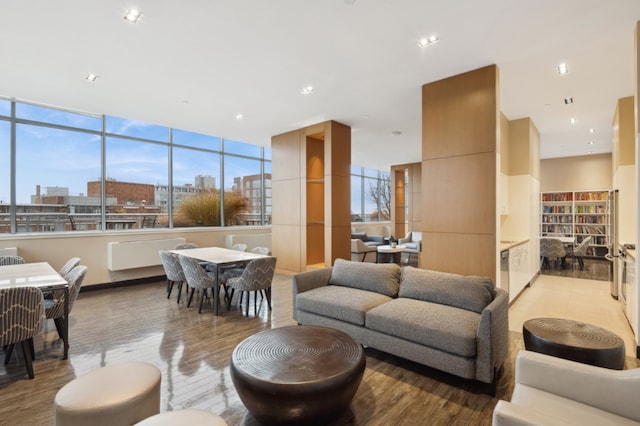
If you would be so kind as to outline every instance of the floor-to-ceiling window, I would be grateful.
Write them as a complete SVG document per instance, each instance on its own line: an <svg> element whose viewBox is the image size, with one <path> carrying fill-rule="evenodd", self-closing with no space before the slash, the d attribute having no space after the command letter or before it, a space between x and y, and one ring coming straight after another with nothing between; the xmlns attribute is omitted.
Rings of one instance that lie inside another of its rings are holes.
<svg viewBox="0 0 640 426"><path fill-rule="evenodd" d="M270 224L270 151L259 146L116 117L83 113L0 99L0 164L0 233L120 230L166 227ZM12 205L12 193L16 200Z"/></svg>
<svg viewBox="0 0 640 426"><path fill-rule="evenodd" d="M356 166L351 166L351 222L367 222L386 221L390 220L390 180L389 173L378 170L365 168Z"/></svg>

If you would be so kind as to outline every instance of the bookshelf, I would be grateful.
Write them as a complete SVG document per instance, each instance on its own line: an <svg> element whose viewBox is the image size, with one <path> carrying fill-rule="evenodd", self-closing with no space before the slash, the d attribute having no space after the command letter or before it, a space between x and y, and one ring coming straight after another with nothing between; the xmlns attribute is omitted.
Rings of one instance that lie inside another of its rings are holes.
<svg viewBox="0 0 640 426"><path fill-rule="evenodd" d="M584 238L591 236L590 254L596 256L602 256L606 253L608 244L610 240L610 223L608 198L609 190L596 190L592 191L578 191L546 192L541 194L541 236L557 233L575 237L575 245L579 244Z"/></svg>

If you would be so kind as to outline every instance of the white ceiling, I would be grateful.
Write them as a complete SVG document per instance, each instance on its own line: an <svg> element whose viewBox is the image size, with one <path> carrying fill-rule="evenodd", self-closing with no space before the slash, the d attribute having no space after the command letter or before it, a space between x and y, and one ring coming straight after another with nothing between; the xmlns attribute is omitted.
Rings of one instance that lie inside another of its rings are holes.
<svg viewBox="0 0 640 426"><path fill-rule="evenodd" d="M501 77L501 109L510 120L530 116L541 133L541 156L545 158L611 152L611 123L617 99L633 95L633 27L640 18L640 0L357 0L351 4L344 0L57 0L2 0L0 7L0 96L122 117L269 146L270 136L329 119L352 126L352 164L384 169L393 164L421 161L421 85L491 64L498 64ZM122 18L129 7L139 8L143 14L139 24L130 24ZM440 36L440 42L423 50L417 46L418 39L434 34ZM559 62L568 62L570 74L560 77L554 69ZM307 85L313 85L315 93L305 96L298 92ZM100 76L94 84L84 80L88 72ZM572 95L575 104L565 105L562 99ZM568 123L570 116L577 119L575 126ZM243 120L234 119L241 112Z"/></svg>

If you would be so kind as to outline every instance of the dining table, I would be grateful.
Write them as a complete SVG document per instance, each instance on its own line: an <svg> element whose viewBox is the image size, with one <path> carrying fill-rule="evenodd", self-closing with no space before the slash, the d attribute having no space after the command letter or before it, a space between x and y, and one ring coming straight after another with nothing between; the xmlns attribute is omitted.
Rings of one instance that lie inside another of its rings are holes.
<svg viewBox="0 0 640 426"><path fill-rule="evenodd" d="M63 359L68 359L69 341L69 284L51 265L46 262L37 262L35 263L29 263L0 266L0 289L4 288L23 287L35 287L44 292L56 290L62 290L64 293L64 299L63 342L64 346L63 355Z"/></svg>
<svg viewBox="0 0 640 426"><path fill-rule="evenodd" d="M198 247L189 249L169 250L169 251L176 254L192 258L202 262L215 266L214 271L215 280L217 285L213 288L214 296L214 315L219 315L220 281L220 271L223 267L231 265L248 264L251 260L268 256L251 252L247 252L220 247Z"/></svg>

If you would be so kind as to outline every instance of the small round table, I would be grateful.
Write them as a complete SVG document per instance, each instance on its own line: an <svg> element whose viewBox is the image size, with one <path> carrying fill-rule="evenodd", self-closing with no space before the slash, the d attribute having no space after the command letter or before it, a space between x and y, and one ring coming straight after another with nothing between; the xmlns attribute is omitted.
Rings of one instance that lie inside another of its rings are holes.
<svg viewBox="0 0 640 426"><path fill-rule="evenodd" d="M404 251L406 251L406 247L402 245L396 245L394 248L390 245L381 245L377 246L377 250L376 263L387 262L391 262L399 264L401 263L401 256Z"/></svg>
<svg viewBox="0 0 640 426"><path fill-rule="evenodd" d="M623 370L625 358L625 347L623 339L614 333L602 328L593 325L571 320L555 318L537 318L526 321L523 326L523 333L525 348L529 350L579 362L611 369Z"/></svg>
<svg viewBox="0 0 640 426"><path fill-rule="evenodd" d="M315 326L290 326L263 331L245 339L233 351L230 370L232 379L240 398L251 414L260 422L266 424L325 424L336 417L348 407L359 386L365 369L366 360L363 347L347 334L335 329Z"/></svg>

